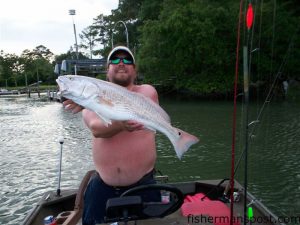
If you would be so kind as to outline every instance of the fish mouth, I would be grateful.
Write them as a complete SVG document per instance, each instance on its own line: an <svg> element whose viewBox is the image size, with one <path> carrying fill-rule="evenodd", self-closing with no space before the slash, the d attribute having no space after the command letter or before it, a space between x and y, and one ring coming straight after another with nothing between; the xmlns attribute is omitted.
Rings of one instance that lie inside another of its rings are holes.
<svg viewBox="0 0 300 225"><path fill-rule="evenodd" d="M58 96L62 96L64 92L65 93L68 89L68 87L66 86L61 78L57 78L59 79L56 79L57 85L58 83L59 91L57 92Z"/></svg>

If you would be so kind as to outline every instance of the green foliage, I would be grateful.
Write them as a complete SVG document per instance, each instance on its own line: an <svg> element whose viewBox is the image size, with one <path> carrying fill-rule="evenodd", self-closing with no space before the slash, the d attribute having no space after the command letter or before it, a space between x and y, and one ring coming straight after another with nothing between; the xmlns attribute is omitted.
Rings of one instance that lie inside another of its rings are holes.
<svg viewBox="0 0 300 225"><path fill-rule="evenodd" d="M55 56L55 60L53 60L57 63L61 63L63 60L70 59L75 59L77 58L76 53L76 52L70 50L66 53L65 53L58 55ZM83 52L79 52L78 59L87 59L89 58L81 53ZM55 62L51 63L54 64L54 63Z"/></svg>
<svg viewBox="0 0 300 225"><path fill-rule="evenodd" d="M281 73L286 77L295 78L300 75L299 67L296 66L300 52L299 49L300 41L299 28L299 13L297 16L297 7L292 10L293 1L284 1L279 4L269 0L260 5L256 8L259 15L256 17L257 23L253 31L254 32L253 39L253 49L258 48L260 50L252 54L252 75L253 73L252 81L255 82L259 80L270 82L274 79L274 74Z"/></svg>
<svg viewBox="0 0 300 225"><path fill-rule="evenodd" d="M27 84L30 84L39 81L46 83L54 83L53 66L50 61L53 57L53 53L42 44L31 51L26 49L20 56L13 54L3 53L5 52L1 51L0 62L1 67L0 86L5 87L6 85L15 87L26 84L26 77L27 79Z"/></svg>
<svg viewBox="0 0 300 225"><path fill-rule="evenodd" d="M232 68L228 66L233 64L234 60L232 52L234 52L234 44L229 44L233 38L232 29L229 24L221 22L231 20L231 8L222 7L202 1L189 1L189 3L171 0L165 1L164 2L162 11L158 20L147 21L142 28L141 46L138 53L139 69L145 76L150 81L163 84L167 82L171 79L176 89L187 89L194 92L210 93L221 89L227 91L228 87L228 81L232 81L231 76L227 77Z"/></svg>
<svg viewBox="0 0 300 225"><path fill-rule="evenodd" d="M154 17L145 21L139 29L141 34L138 56L139 69L146 79L146 81L167 86L171 86L176 89L183 89L197 94L220 93L227 93L231 91L233 86L236 52L236 30L238 18L239 3L235 1L215 1L195 0L191 1L165 0L160 4L158 17L154 12ZM252 33L245 30L244 19L241 34L241 46L246 45L248 40L249 49L260 49L250 55L252 82L263 81L271 84L279 71L292 80L300 77L299 69L296 65L300 53L299 49L299 7L293 8L295 1L283 1L274 6L274 1L266 1L254 6L256 14ZM240 79L242 75L242 66L240 66ZM240 65L243 63L240 58Z"/></svg>
<svg viewBox="0 0 300 225"><path fill-rule="evenodd" d="M150 0L144 0L142 3L140 10L138 13L138 18L143 22L147 21L148 20L154 20L158 19L159 16L162 8L162 5L163 1L159 0L154 0L148 1Z"/></svg>
<svg viewBox="0 0 300 225"><path fill-rule="evenodd" d="M97 36L98 32L97 31L93 26L89 26L83 30L81 34L79 34L79 36L81 40L80 48L82 48L88 51L87 56L88 54L91 59L92 57L92 56L97 54L97 51L94 51L94 48L97 40Z"/></svg>

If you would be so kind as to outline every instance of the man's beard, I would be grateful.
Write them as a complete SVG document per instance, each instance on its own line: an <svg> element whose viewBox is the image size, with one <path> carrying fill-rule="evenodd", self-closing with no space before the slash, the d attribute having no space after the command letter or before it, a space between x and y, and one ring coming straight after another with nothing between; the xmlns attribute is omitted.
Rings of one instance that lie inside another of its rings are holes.
<svg viewBox="0 0 300 225"><path fill-rule="evenodd" d="M111 82L119 85L125 87L129 86L132 82L131 77L127 77L126 79L120 79L113 77L112 76Z"/></svg>

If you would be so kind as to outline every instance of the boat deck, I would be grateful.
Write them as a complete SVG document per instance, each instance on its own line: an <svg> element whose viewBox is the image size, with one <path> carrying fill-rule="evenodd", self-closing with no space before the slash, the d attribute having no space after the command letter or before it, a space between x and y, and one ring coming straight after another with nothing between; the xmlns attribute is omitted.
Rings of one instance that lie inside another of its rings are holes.
<svg viewBox="0 0 300 225"><path fill-rule="evenodd" d="M40 224L46 216L51 215L57 216L57 224L62 225L81 225L82 203L81 201L77 202L75 198L82 199L82 191L75 190L70 190L62 191L61 196L56 196L56 192L50 192L46 193L38 204L24 221L23 225L36 225ZM183 216L182 211L182 207L176 211L162 218L151 218L134 221L130 221L126 224L135 224L152 225L156 224L165 225L174 225L201 224L205 225L220 224L230 224L230 213L229 215L230 203L222 204L227 210L226 214L218 214L216 210L211 213L206 213L207 206L201 204L197 205L193 215L187 216ZM185 182L172 184L181 191L185 196L200 193L207 193L209 198L213 201L215 200L224 193L224 184L220 186L218 184L221 180L211 180L207 181ZM248 192L247 201L247 205L251 205L253 209L253 215L255 220L251 221L251 225L263 225L280 224L276 216L269 211L262 203L249 193ZM244 207L243 190L242 186L235 182L235 191L241 193L240 200L234 203L234 225L243 224ZM124 224L123 222L115 223L111 222L106 225L111 225Z"/></svg>

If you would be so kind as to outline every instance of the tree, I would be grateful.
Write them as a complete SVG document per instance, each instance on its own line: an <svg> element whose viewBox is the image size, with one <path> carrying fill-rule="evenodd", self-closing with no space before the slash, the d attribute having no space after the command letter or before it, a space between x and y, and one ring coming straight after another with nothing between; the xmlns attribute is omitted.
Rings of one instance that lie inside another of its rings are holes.
<svg viewBox="0 0 300 225"><path fill-rule="evenodd" d="M141 5L140 10L138 13L138 17L141 22L144 23L149 20L156 20L158 19L162 9L163 1L159 0L155 0L147 1L149 0L144 0Z"/></svg>
<svg viewBox="0 0 300 225"><path fill-rule="evenodd" d="M40 45L31 51L27 49L22 52L21 57L24 62L25 66L25 72L27 76L28 80L28 83L31 83L41 81L49 83L54 83L53 70L53 64L51 63L54 59L54 54L46 47L42 45Z"/></svg>
<svg viewBox="0 0 300 225"><path fill-rule="evenodd" d="M9 86L16 85L16 77L14 77L12 69L13 67L13 63L14 63L18 60L18 56L14 54L10 54L2 52L1 53L1 57L2 73L2 77L1 86L6 86L6 84Z"/></svg>
<svg viewBox="0 0 300 225"><path fill-rule="evenodd" d="M96 38L98 34L97 30L92 27L94 26L89 26L83 30L81 34L79 34L79 36L81 40L80 48L82 48L86 50L89 50L89 54L91 59L92 59L92 56L95 55L95 51L93 50L96 44L97 39Z"/></svg>
<svg viewBox="0 0 300 225"><path fill-rule="evenodd" d="M218 93L227 93L232 90L236 55L236 39L239 8L239 2L232 0L225 1L213 0L192 0L188 1L182 0L120 0L118 8L112 11L111 15L105 16L101 14L94 19L93 23L82 31L83 38L82 47L91 51L95 55L107 56L112 47L112 36L116 45L121 44L126 45L126 37L124 33L124 26L118 21L123 21L127 27L129 35L129 46L133 51L138 62L140 72L144 75L145 81L155 84L159 83L170 88L180 90L186 90L197 94ZM300 70L298 66L298 59L300 55L300 30L299 26L300 8L297 0L266 0L253 3L255 12L254 28L248 33L244 27L245 11L243 15L241 38L241 46L246 44L247 39L251 40L249 50L260 49L251 53L251 82L262 81L270 85L273 81L275 73L280 69L283 74L293 79L300 79ZM50 63L52 58L50 50L41 45L32 51L25 50L19 61L24 60L26 74L32 75L32 80L36 73L36 65L39 65L39 70L42 77L52 73L53 67ZM0 61L2 66L1 85L6 80L11 86L13 76L10 67L16 59L14 56L1 52ZM72 59L75 53L69 52L55 57L57 62L66 59ZM33 55L38 56L39 62L34 61ZM78 58L86 58L81 52ZM48 66L47 71L41 71ZM240 56L240 64L243 62Z"/></svg>
<svg viewBox="0 0 300 225"><path fill-rule="evenodd" d="M11 69L13 73L12 73L15 84L15 87L19 86L17 84L18 75L19 76L21 76L24 72L24 66L25 68L24 64L20 63L21 62L17 60L12 64Z"/></svg>
<svg viewBox="0 0 300 225"><path fill-rule="evenodd" d="M3 68L2 63L3 61L0 57L0 85L1 87L1 83L5 80L3 74L4 76L3 71L4 71Z"/></svg>
<svg viewBox="0 0 300 225"><path fill-rule="evenodd" d="M112 49L112 36L113 38L114 45L120 45L118 44L126 45L126 41L125 30L124 26L118 21L121 21L125 23L128 30L129 38L129 47L134 50L137 48L138 44L139 35L138 31L138 27L140 23L138 16L142 2L142 0L135 1L133 0L120 0L119 4L117 9L113 10L111 15L105 16L101 14L96 18L95 18L92 26L94 30L97 30L98 36L96 40L102 47L102 49L96 50L105 58Z"/></svg>
<svg viewBox="0 0 300 225"><path fill-rule="evenodd" d="M22 55L26 57L28 57L34 59L42 57L43 58L50 62L51 61L53 61L54 54L46 47L44 45L40 45L36 47L31 51L27 49L22 52Z"/></svg>
<svg viewBox="0 0 300 225"><path fill-rule="evenodd" d="M280 72L293 77L300 73L299 67L296 66L300 53L299 48L300 44L299 31L300 33L299 18L299 7L294 7L293 1L286 1L274 3L274 1L265 1L263 5L259 5L255 8L258 10L257 25L254 30L253 47L260 50L252 54L253 58L252 63L252 75L253 73L252 81L255 82L259 80L263 80L272 83L276 74Z"/></svg>
<svg viewBox="0 0 300 225"><path fill-rule="evenodd" d="M138 55L140 70L150 82L173 86L177 89L186 89L194 92L205 93L210 93L222 89L230 89L230 79L227 78L231 68L229 66L235 61L231 57L231 49L235 45L227 45L233 39L230 24L223 24L220 27L220 21L232 21L231 17L231 11L233 7L221 6L203 1L198 0L187 3L185 1L165 0L158 20L149 20L143 25L142 30L141 46Z"/></svg>

